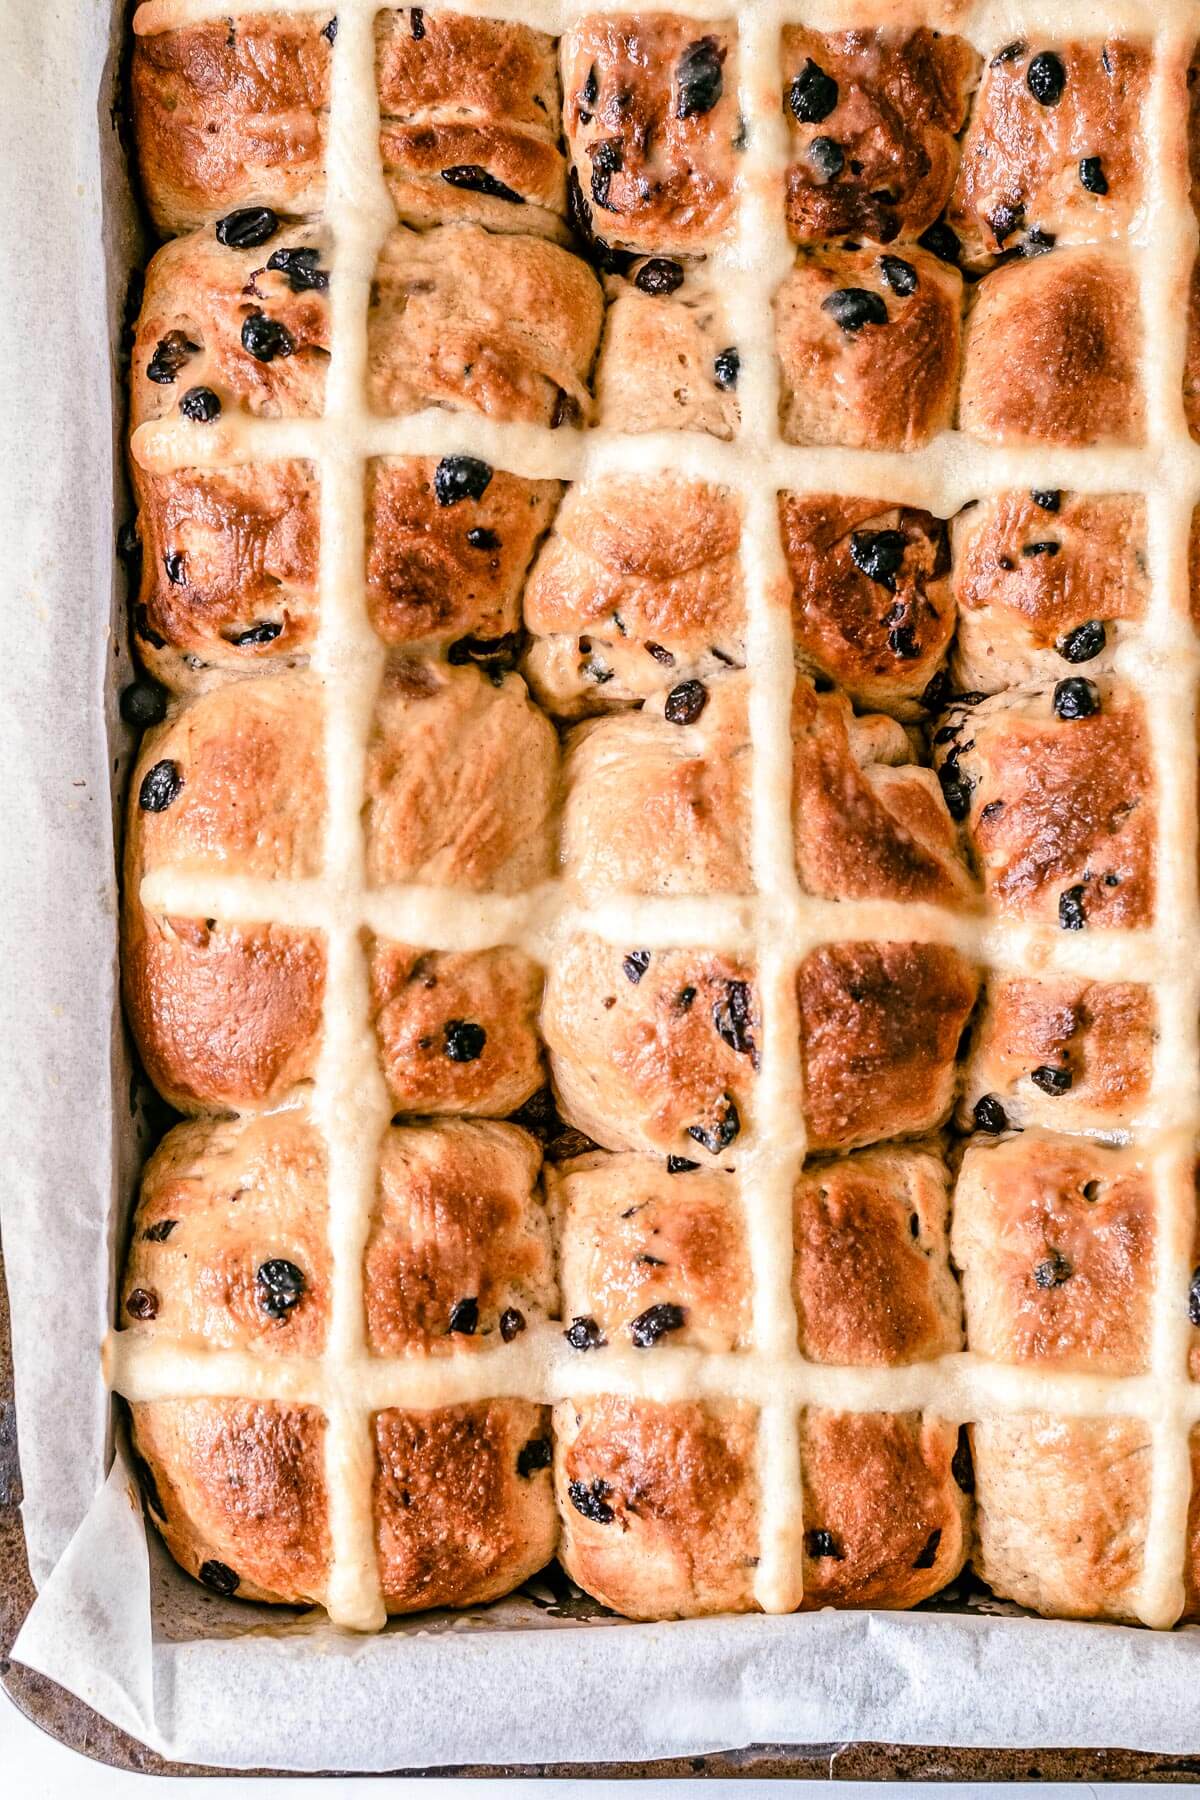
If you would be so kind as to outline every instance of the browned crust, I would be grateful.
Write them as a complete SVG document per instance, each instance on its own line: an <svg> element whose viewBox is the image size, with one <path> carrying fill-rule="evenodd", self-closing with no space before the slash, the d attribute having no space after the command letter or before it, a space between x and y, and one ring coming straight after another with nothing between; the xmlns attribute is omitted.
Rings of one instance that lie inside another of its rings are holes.
<svg viewBox="0 0 1200 1800"><path fill-rule="evenodd" d="M125 1009L147 1074L162 1096L187 1114L210 1108L244 1109L271 1104L314 1076L325 983L325 951L313 935L277 925L237 925L205 920L151 915L131 897L124 914L123 960Z"/></svg>
<svg viewBox="0 0 1200 1800"><path fill-rule="evenodd" d="M850 1158L810 1166L797 1182L794 1207L795 1259L793 1289L798 1315L801 1354L811 1361L844 1366L895 1366L934 1358L961 1349L960 1301L948 1253L949 1177L942 1159L926 1150L866 1150Z"/></svg>
<svg viewBox="0 0 1200 1800"><path fill-rule="evenodd" d="M517 1473L517 1459L527 1443L548 1436L549 1410L521 1400L494 1400L427 1412L384 1411L375 1418L376 1472L374 1494L377 1544L385 1604L389 1613L406 1613L439 1606L476 1607L518 1587L554 1556L558 1529L548 1466L524 1476Z"/></svg>
<svg viewBox="0 0 1200 1800"><path fill-rule="evenodd" d="M331 1554L324 1460L325 1421L317 1409L266 1401L191 1398L132 1405L133 1443L150 1476L148 1500L151 1514L175 1560L191 1574L227 1593L230 1576L235 1577L238 1598L302 1605L325 1600Z"/></svg>
<svg viewBox="0 0 1200 1800"><path fill-rule="evenodd" d="M132 352L130 426L177 415L180 397L194 386L215 392L224 412L235 410L262 417L309 416L322 412L329 347L329 290L293 290L284 272L266 266L276 248L316 249L323 267L328 267L328 235L321 227L283 226L273 239L253 249L224 247L210 231L177 238L160 249L149 263ZM287 332L292 348L265 361L249 353L241 337L248 320L260 316ZM180 333L185 344L194 345L171 382L159 383L148 374L159 345L173 333ZM191 431L213 431L213 425L191 424Z"/></svg>
<svg viewBox="0 0 1200 1800"><path fill-rule="evenodd" d="M441 506L435 498L436 459L384 459L369 463L367 481L367 554L368 612L372 625L387 645L449 645L467 636L490 643L519 629L522 583L539 542L549 526L562 489L556 481L529 481L496 469L479 499L466 498Z"/></svg>
<svg viewBox="0 0 1200 1800"><path fill-rule="evenodd" d="M1065 447L1140 443L1144 434L1144 402L1139 371L1136 283L1126 257L1116 252L1079 247L1061 249L997 269L979 282L966 330L958 423L969 434L997 444L1046 443Z"/></svg>
<svg viewBox="0 0 1200 1800"><path fill-rule="evenodd" d="M952 526L954 593L958 609L958 633L954 647L953 673L961 691L991 693L1035 679L1056 680L1077 673L1089 677L1110 671L1122 623L1142 618L1149 594L1144 503L1133 496L1056 493L1054 510L1038 504L1030 492L1014 491L983 499L957 515ZM1057 647L1079 626L1095 620L1105 625L1105 646L1083 667L1071 664Z"/></svg>
<svg viewBox="0 0 1200 1800"><path fill-rule="evenodd" d="M553 1310L556 1292L549 1229L537 1185L542 1158L535 1140L516 1127L488 1122L443 1120L387 1132L381 1147L375 1210L364 1255L364 1289L368 1344L371 1352L389 1357L419 1349L428 1354L444 1354L496 1342L501 1314L515 1307L529 1325ZM455 1310L474 1301L476 1318L470 1331Z"/></svg>
<svg viewBox="0 0 1200 1800"><path fill-rule="evenodd" d="M628 1618L657 1619L755 1610L753 1582L758 1553L755 1415L749 1407L732 1403L655 1403L605 1396L555 1407L555 1474L563 1536L559 1554L566 1571L588 1592ZM598 1495L611 1516L605 1523L585 1516L571 1500L571 1484L582 1494Z"/></svg>
<svg viewBox="0 0 1200 1800"><path fill-rule="evenodd" d="M131 94L142 187L155 222L164 232L191 229L245 203L269 204L281 212L310 213L321 205L331 49L321 17L249 14L133 38Z"/></svg>
<svg viewBox="0 0 1200 1800"><path fill-rule="evenodd" d="M503 948L475 953L433 952L372 938L368 944L371 1016L391 1097L400 1110L411 1114L464 1113L503 1116L516 1110L541 1086L544 1078L536 1024L542 984L540 969L520 952ZM482 1048L468 1061L455 1061L448 1053L455 1023L468 1023L485 1033Z"/></svg>
<svg viewBox="0 0 1200 1800"><path fill-rule="evenodd" d="M1193 265L1187 296L1187 329L1184 383L1184 410L1190 435L1194 441L1200 441L1200 258Z"/></svg>
<svg viewBox="0 0 1200 1800"><path fill-rule="evenodd" d="M562 39L564 125L579 207L593 232L607 243L629 250L694 253L712 245L733 218L734 142L739 130L736 88L736 38L730 25L653 14L592 16L579 21ZM689 48L702 42L721 63L722 90L712 107L683 116L679 69Z"/></svg>
<svg viewBox="0 0 1200 1800"><path fill-rule="evenodd" d="M963 143L961 167L948 220L961 239L968 263L977 264L1020 245L1028 230L1049 234L1065 243L1123 236L1129 229L1142 199L1142 173L1148 152L1139 126L1151 62L1148 44L1113 39L1052 44L1065 76L1061 97L1055 105L1039 105L1028 85L1029 64L1048 45L1019 40L988 61ZM1107 191L1098 195L1083 186L1079 165L1087 157L1099 158Z"/></svg>
<svg viewBox="0 0 1200 1800"><path fill-rule="evenodd" d="M614 1157L595 1152L546 1172L549 1202L557 1214L563 1317L592 1316L610 1343L628 1342L631 1324L653 1306L678 1306L682 1319L669 1341L711 1352L741 1348L748 1342L751 1324L752 1286L742 1207L733 1184L722 1176L690 1171L669 1172L661 1161L634 1155Z"/></svg>
<svg viewBox="0 0 1200 1800"><path fill-rule="evenodd" d="M1036 1124L1059 1129L1076 1129L1089 1123L1108 1129L1128 1126L1149 1093L1157 1033L1153 990L1133 984L1106 984L1075 980L1004 979L991 978L966 1069L960 1123L969 1130L977 1100L989 1094L1000 1102L1009 1123L1018 1127ZM1046 1071L1067 1071L1070 1084L1061 1092L1046 1083Z"/></svg>
<svg viewBox="0 0 1200 1800"><path fill-rule="evenodd" d="M844 694L818 694L810 683L799 678L793 696L794 792L797 868L807 891L829 898L878 898L961 906L970 898L970 882L958 855L952 823L931 773L911 763L911 748L900 726L882 717L854 717Z"/></svg>
<svg viewBox="0 0 1200 1800"><path fill-rule="evenodd" d="M878 500L782 493L779 497L779 516L792 590L792 612L797 648L804 662L842 687L859 706L884 710L904 718L921 717L920 697L946 652L955 628L955 610L949 582L950 556L945 524L927 512ZM882 531L899 532L905 543L900 567L884 582L872 579L855 563L852 549Z"/></svg>
<svg viewBox="0 0 1200 1800"><path fill-rule="evenodd" d="M689 1134L690 1127L709 1132L734 1104L741 1134L756 1124L756 1075L762 1022L751 969L733 957L689 951L648 952L607 945L596 939L578 937L562 947L549 970L542 1026L563 1118L609 1149L680 1156L709 1165L714 1155ZM737 1161L736 1138L716 1158L722 1166Z"/></svg>
<svg viewBox="0 0 1200 1800"><path fill-rule="evenodd" d="M866 237L882 243L916 238L934 221L949 199L958 165L956 135L963 126L979 59L965 40L925 28L910 31L900 27L823 34L798 25L786 25L783 32L784 110L793 158L786 175L786 219L793 242L811 244L842 237ZM787 99L791 85L810 60L837 83L837 105L817 123L799 123ZM830 138L842 152L843 164L832 180L818 172L808 151L814 137Z"/></svg>
<svg viewBox="0 0 1200 1800"><path fill-rule="evenodd" d="M952 1251L962 1272L968 1348L995 1360L1118 1375L1141 1374L1148 1365L1155 1226L1152 1184L1134 1153L1083 1139L1070 1139L1033 1131L989 1146L977 1139L966 1153L956 1191Z"/></svg>
<svg viewBox="0 0 1200 1800"><path fill-rule="evenodd" d="M1061 907L1077 902L1085 923L1102 929L1145 926L1154 915L1156 786L1142 701L1109 677L1096 681L1100 709L1084 719L1062 720L1055 716L1051 691L1023 688L948 713L938 757L954 762L958 776L970 784L970 808L966 828L990 904L1000 916L1061 924Z"/></svg>
<svg viewBox="0 0 1200 1800"><path fill-rule="evenodd" d="M603 311L602 289L587 265L558 246L527 236L494 236L478 226L462 224L418 233L401 228L386 241L378 263L369 318L368 400L378 413L401 416L433 405L477 411L496 418L543 425L585 418L591 406L586 383L600 335Z"/></svg>
<svg viewBox="0 0 1200 1800"><path fill-rule="evenodd" d="M536 699L556 714L569 717L622 706L696 676L712 676L728 661L743 662L744 603L738 557L740 510L729 492L678 476L635 477L612 477L571 487L529 577L524 596L525 625L538 636L527 652L524 669Z"/></svg>
<svg viewBox="0 0 1200 1800"><path fill-rule="evenodd" d="M175 1128L163 1140L144 1170L121 1292L120 1328L137 1336L163 1334L214 1349L249 1349L261 1356L317 1356L324 1349L329 1310L330 1258L326 1230L326 1162L322 1141L307 1119L292 1112L242 1121L197 1120ZM278 1257L290 1261L303 1277L303 1294L282 1317L263 1307L257 1276L260 1266ZM144 1299L126 1304L133 1293L152 1301L151 1317Z"/></svg>
<svg viewBox="0 0 1200 1800"><path fill-rule="evenodd" d="M520 24L423 9L395 8L376 16L377 76L382 119L381 143L386 184L402 221L426 224L471 220L494 230L565 235L565 162L558 145L559 91L552 38ZM481 169L518 198L485 195L444 181L441 171L465 166Z"/></svg>
<svg viewBox="0 0 1200 1800"><path fill-rule="evenodd" d="M906 247L903 259L917 271L917 289L905 298L893 292L882 277L880 253L874 250L832 250L802 255L775 295L776 340L783 385L779 425L786 443L914 451L952 423L960 355L961 276L921 249ZM868 323L856 330L844 330L822 306L836 291L864 288L884 301L887 323Z"/></svg>
<svg viewBox="0 0 1200 1800"><path fill-rule="evenodd" d="M155 476L133 465L142 558L139 599L132 618L137 651L147 669L175 691L195 691L219 674L275 670L309 651L318 623L319 491L315 467L303 461L215 470L185 469ZM276 634L261 642L264 628Z"/></svg>
<svg viewBox="0 0 1200 1800"><path fill-rule="evenodd" d="M955 951L939 945L850 943L823 947L809 954L800 967L796 981L809 1144L812 1150L846 1150L884 1138L923 1134L943 1123L951 1108L957 1080L956 1053L975 998L977 982L973 971Z"/></svg>
<svg viewBox="0 0 1200 1800"><path fill-rule="evenodd" d="M908 1608L937 1592L958 1574L966 1557L968 1505L950 1470L959 1435L956 1429L932 1417L915 1414L854 1415L809 1410L801 1426L801 1475L805 1497L804 1611L826 1606ZM819 1531L832 1541L833 1554L816 1554L827 1547Z"/></svg>

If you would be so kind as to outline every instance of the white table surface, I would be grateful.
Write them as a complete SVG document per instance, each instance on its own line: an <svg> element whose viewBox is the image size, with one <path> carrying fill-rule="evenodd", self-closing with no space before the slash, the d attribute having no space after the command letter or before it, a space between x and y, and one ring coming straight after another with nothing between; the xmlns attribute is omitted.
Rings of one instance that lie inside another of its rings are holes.
<svg viewBox="0 0 1200 1800"><path fill-rule="evenodd" d="M189 1794L197 1800L309 1800L427 1800L603 1800L617 1789L637 1789L638 1800L678 1800L689 1789L704 1800L766 1800L762 1781L649 1781L622 1783L575 1781L528 1782L372 1779L318 1783L300 1779L158 1779L126 1774L100 1766L61 1746L25 1720L0 1691L0 1800L134 1800ZM980 1800L981 1791L998 1800L1081 1800L1085 1794L1100 1800L1145 1800L1146 1789L1129 1784L1072 1786L1021 1783L982 1788L958 1784L906 1784L903 1800L922 1794L933 1800ZM788 1784L790 1800L889 1800L887 1784L796 1782ZM1200 1794L1200 1784L1164 1788L1164 1795Z"/></svg>

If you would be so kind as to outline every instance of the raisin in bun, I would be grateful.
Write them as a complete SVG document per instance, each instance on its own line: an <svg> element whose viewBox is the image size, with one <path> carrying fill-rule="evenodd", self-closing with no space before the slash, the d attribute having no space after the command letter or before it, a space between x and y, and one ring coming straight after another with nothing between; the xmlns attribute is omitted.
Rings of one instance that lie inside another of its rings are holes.
<svg viewBox="0 0 1200 1800"><path fill-rule="evenodd" d="M577 226L613 248L641 253L694 254L712 246L734 219L735 141L739 135L735 30L727 24L694 21L664 13L597 15L580 19L565 33L560 46L566 139L572 166L573 209Z"/></svg>
<svg viewBox="0 0 1200 1800"><path fill-rule="evenodd" d="M217 1345L250 1358L319 1354L328 1328L330 1272L325 1234L326 1174L320 1138L300 1113L241 1121L196 1121L170 1133L146 1169L122 1294L124 1329L142 1340ZM555 1298L548 1227L537 1187L539 1152L529 1136L509 1126L445 1122L387 1131L364 1263L368 1343L374 1351L465 1354L499 1335L502 1312L530 1325L552 1310ZM330 1574L330 1486L348 1478L332 1455L320 1406L246 1398L148 1400L132 1406L133 1436L150 1512L177 1562L219 1594L294 1604L325 1602ZM373 1419L375 1474L369 1494L378 1567L388 1612L480 1604L517 1586L552 1556L558 1531L549 1476L548 1410L517 1398L413 1411L385 1410Z"/></svg>
<svg viewBox="0 0 1200 1800"><path fill-rule="evenodd" d="M718 288L701 263L688 265L670 258L650 256L631 266L626 276L610 275L606 282L608 303L595 376L596 422L604 428L631 434L673 430L699 431L727 441L735 436L740 417L736 394L740 361Z"/></svg>
<svg viewBox="0 0 1200 1800"><path fill-rule="evenodd" d="M920 249L905 246L902 254L862 248L803 253L775 295L776 339L782 379L779 426L787 443L914 451L952 424L960 353L961 278L957 271Z"/></svg>
<svg viewBox="0 0 1200 1800"><path fill-rule="evenodd" d="M797 243L816 244L846 237L871 239L880 244L916 238L939 217L950 196L958 164L957 136L964 123L979 58L963 39L921 27L821 33L800 25L786 25L783 32L784 113L788 123L791 159L786 175L786 214L790 234Z"/></svg>
<svg viewBox="0 0 1200 1800"><path fill-rule="evenodd" d="M312 1078L319 1050L325 962L319 934L295 926L186 916L141 899L142 880L198 868L257 878L308 880L320 874L325 800L318 695L308 676L292 675L277 680L231 684L200 697L147 735L133 778L126 842L124 948L126 1004L140 1052L156 1087L182 1110L268 1106ZM416 882L479 893L520 891L548 876L555 781L554 735L513 675L496 686L477 671L400 662L387 671L368 747L365 820L369 882ZM372 937L369 948L372 1013L385 1075L398 1108L503 1114L522 1104L543 1080L535 1024L540 984L528 960L516 949L441 954Z"/></svg>
<svg viewBox="0 0 1200 1800"><path fill-rule="evenodd" d="M740 522L738 503L728 490L666 474L634 477L611 476L571 486L524 588L524 618L532 637L522 666L536 700L557 716L569 718L630 705L692 677L707 680L744 659L744 604L738 553Z"/></svg>
<svg viewBox="0 0 1200 1800"><path fill-rule="evenodd" d="M784 493L779 496L780 523L791 586L796 647L801 663L842 687L859 707L883 710L903 720L924 717L922 697L941 664L954 633L955 613L950 581L950 553L945 524L926 511L870 499Z"/></svg>
<svg viewBox="0 0 1200 1800"><path fill-rule="evenodd" d="M985 441L1000 444L1045 443L1063 447L1139 443L1144 435L1144 402L1139 373L1139 323L1136 280L1126 254L1077 246L1028 257L997 269L977 284L966 330L958 417L962 430Z"/></svg>
<svg viewBox="0 0 1200 1800"><path fill-rule="evenodd" d="M568 878L588 895L615 890L652 894L739 894L750 890L747 689L744 676L734 673L712 683L690 682L648 701L639 712L588 722L570 734L564 772L563 857ZM960 905L970 902L971 882L957 850L954 828L932 772L913 765L910 743L901 725L880 715L856 717L842 694L819 694L803 676L797 678L792 707L793 784L797 869L806 892L828 898L881 898Z"/></svg>
<svg viewBox="0 0 1200 1800"><path fill-rule="evenodd" d="M318 212L324 200L324 152L328 123L332 34L320 15L267 14L216 19L135 35L129 78L141 185L154 222L164 233L190 230L243 207L264 207L296 215Z"/></svg>
<svg viewBox="0 0 1200 1800"><path fill-rule="evenodd" d="M1151 60L1149 45L1116 39L1044 44L1032 39L1005 44L988 60L963 143L961 167L947 221L960 239L966 261L974 267L1029 242L1079 243L1128 236L1142 203L1146 149L1140 126Z"/></svg>
<svg viewBox="0 0 1200 1800"><path fill-rule="evenodd" d="M1052 490L1010 491L975 502L953 520L953 584L959 623L950 667L958 691L992 693L1030 682L1052 682L1077 674L1091 679L1109 673L1128 624L1142 619L1149 593L1144 502L1131 496L1096 496Z"/></svg>
<svg viewBox="0 0 1200 1800"><path fill-rule="evenodd" d="M423 8L389 8L376 14L375 28L384 179L402 222L421 225L467 221L498 231L565 237L566 167L558 141L559 89L553 39L521 24Z"/></svg>

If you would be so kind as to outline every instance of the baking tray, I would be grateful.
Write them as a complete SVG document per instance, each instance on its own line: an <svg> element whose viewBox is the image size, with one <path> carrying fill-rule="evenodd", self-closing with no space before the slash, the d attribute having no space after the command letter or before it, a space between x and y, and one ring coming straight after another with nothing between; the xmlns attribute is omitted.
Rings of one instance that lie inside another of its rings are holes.
<svg viewBox="0 0 1200 1800"><path fill-rule="evenodd" d="M698 1756L639 1763L557 1763L526 1765L456 1765L386 1770L392 1776L622 1779L703 1777L882 1781L958 1781L1183 1782L1200 1778L1200 1756L1167 1756L1116 1749L1041 1749L1036 1751L925 1747L846 1742L809 1746L761 1745ZM279 1769L233 1770L167 1761L51 1681L10 1660L11 1647L36 1595L28 1567L20 1513L21 1487L7 1292L0 1242L0 1684L21 1713L50 1736L85 1757L127 1772L180 1776L283 1775ZM349 1772L331 1769L315 1772L317 1779Z"/></svg>
<svg viewBox="0 0 1200 1800"><path fill-rule="evenodd" d="M957 1780L1183 1781L1200 1777L1200 1756L1168 1756L1124 1750L1003 1750L900 1746L881 1743L835 1743L805 1746L753 1745L743 1749L647 1762L440 1765L436 1770L407 1768L389 1771L397 1775L514 1776L600 1778L719 1776L768 1779ZM271 1769L233 1771L167 1761L116 1727L56 1684L9 1660L8 1654L34 1598L19 1510L21 1490L3 1258L0 1253L0 1680L19 1710L58 1741L95 1760L126 1771L176 1775L284 1773ZM330 1769L315 1772L326 1776L346 1772Z"/></svg>

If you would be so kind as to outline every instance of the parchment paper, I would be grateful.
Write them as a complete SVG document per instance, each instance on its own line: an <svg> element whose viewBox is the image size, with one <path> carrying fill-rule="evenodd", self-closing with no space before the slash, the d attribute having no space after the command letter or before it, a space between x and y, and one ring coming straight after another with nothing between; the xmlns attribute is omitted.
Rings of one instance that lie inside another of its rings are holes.
<svg viewBox="0 0 1200 1800"><path fill-rule="evenodd" d="M114 528L126 506L115 439L121 413L112 368L137 233L111 110L123 18L121 0L9 0L0 66L4 150L0 410L5 475L0 508L6 587L0 909L9 942L0 970L3 1130L0 1201L12 1304L26 1535L39 1597L14 1653L169 1757L233 1767L376 1769L461 1762L638 1759L765 1742L819 1743L859 1738L945 1745L1123 1747L1179 1753L1200 1748L1200 1631L1169 1634L1032 1620L998 1605L953 1612L954 1596L915 1614L833 1614L640 1626L577 1616L581 1609L548 1591L473 1615L422 1619L366 1640L339 1634L318 1617L226 1603L182 1577L143 1524L120 1446L106 1480L110 1417L97 1362L140 1142L116 1006L112 795L121 788L128 749L115 716L115 694L130 672L115 614Z"/></svg>

